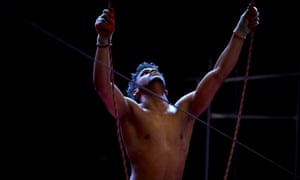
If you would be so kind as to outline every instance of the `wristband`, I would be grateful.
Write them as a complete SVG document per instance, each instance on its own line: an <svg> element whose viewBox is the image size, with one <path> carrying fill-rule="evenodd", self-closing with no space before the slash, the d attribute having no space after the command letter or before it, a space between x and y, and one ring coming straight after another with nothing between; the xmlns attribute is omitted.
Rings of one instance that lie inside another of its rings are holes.
<svg viewBox="0 0 300 180"><path fill-rule="evenodd" d="M245 11L240 17L240 18L236 26L233 31L238 36L244 39L246 39L247 35L250 33L250 29L248 27L249 21L246 17L246 15L247 11Z"/></svg>
<svg viewBox="0 0 300 180"><path fill-rule="evenodd" d="M96 44L97 47L101 48L105 48L113 45L112 44L112 43L108 44Z"/></svg>
<svg viewBox="0 0 300 180"><path fill-rule="evenodd" d="M101 38L101 36L99 35L97 36L97 40L96 44L97 46L102 48L107 47L111 45L109 38Z"/></svg>

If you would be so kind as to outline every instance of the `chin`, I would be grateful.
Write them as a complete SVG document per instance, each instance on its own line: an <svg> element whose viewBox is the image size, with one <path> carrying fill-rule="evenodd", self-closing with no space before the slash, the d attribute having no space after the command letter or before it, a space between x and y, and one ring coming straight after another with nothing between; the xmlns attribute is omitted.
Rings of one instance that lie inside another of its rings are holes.
<svg viewBox="0 0 300 180"><path fill-rule="evenodd" d="M165 79L161 76L155 76L150 80L153 81L161 81L159 82L163 83L163 84L166 88L166 84Z"/></svg>

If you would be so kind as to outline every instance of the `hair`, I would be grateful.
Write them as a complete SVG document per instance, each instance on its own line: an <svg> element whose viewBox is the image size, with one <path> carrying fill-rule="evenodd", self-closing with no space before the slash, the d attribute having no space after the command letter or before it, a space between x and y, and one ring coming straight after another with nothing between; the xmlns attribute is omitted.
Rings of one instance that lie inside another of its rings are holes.
<svg viewBox="0 0 300 180"><path fill-rule="evenodd" d="M134 96L133 95L133 91L136 87L136 79L138 75L143 69L148 68L153 68L157 69L160 67L153 62L145 62L145 61L141 63L137 66L136 71L135 73L131 73L131 81L129 81L127 90L126 91L128 96L133 99L136 100L138 99Z"/></svg>

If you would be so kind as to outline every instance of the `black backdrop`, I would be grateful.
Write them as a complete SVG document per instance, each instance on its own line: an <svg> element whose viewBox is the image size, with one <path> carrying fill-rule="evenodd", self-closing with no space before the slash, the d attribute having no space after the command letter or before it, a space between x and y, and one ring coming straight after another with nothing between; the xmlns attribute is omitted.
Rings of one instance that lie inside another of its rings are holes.
<svg viewBox="0 0 300 180"><path fill-rule="evenodd" d="M55 1L47 2L30 0L1 2L1 53L2 75L4 145L7 171L10 177L19 176L34 179L58 178L71 179L124 179L121 155L116 134L115 121L107 112L92 88L92 69L96 38L94 27L95 19L108 2L102 1L85 1L69 2ZM254 2L260 11L260 25L255 32L249 76L253 77L248 82L243 111L245 115L254 115L241 120L239 141L251 149L237 145L229 179L294 179L298 160L297 147L297 114L299 99L299 61L299 41L297 25L296 2L289 0L281 2ZM147 1L127 0L129 1L114 1L113 5L116 10L116 30L114 34L112 52L115 70L127 78L141 60L150 60L158 63L166 78L171 102L192 89L216 59L227 42L240 15L247 5L247 1L236 1L227 2L218 0L198 2L163 2L155 0ZM185 180L204 179L207 167L209 179L219 179L223 178L231 144L231 140L212 130L207 136L207 126L199 121L195 127L184 177ZM230 136L233 135L236 117L217 118L216 114L236 115L241 97L242 81L224 83L211 105L210 112L214 115L211 121L212 125ZM244 75L249 45L247 40L239 62L231 77L239 77ZM124 91L128 81L123 77L116 75L116 82ZM207 111L200 118L206 123L209 112ZM205 153L208 147L206 142L209 138L209 154ZM253 78L262 76L269 78L254 80Z"/></svg>

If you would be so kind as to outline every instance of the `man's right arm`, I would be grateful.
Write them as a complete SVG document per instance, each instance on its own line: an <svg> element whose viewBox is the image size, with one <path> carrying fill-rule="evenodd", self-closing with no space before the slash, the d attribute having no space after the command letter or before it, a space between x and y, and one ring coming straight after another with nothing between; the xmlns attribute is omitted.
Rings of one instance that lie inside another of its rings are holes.
<svg viewBox="0 0 300 180"><path fill-rule="evenodd" d="M93 77L93 81L94 87L97 93L102 100L106 107L109 112L115 117L117 117L116 112L116 105L117 103L119 116L121 116L128 111L128 107L125 98L122 93L117 86L113 86L112 77L113 70L111 64L111 43L112 35L114 31L115 24L114 15L114 9L104 9L102 14L96 19L95 26L97 33L98 33L96 45L97 45L96 50L94 62Z"/></svg>

